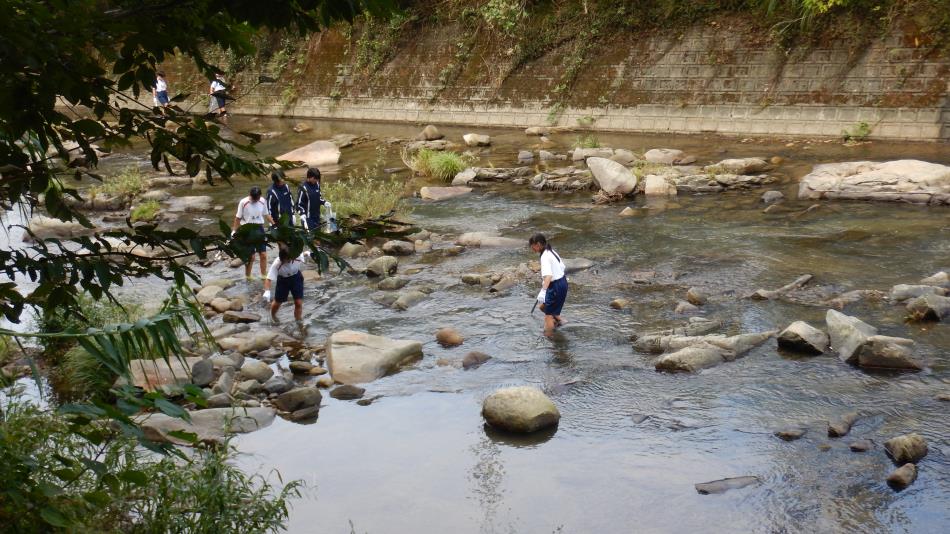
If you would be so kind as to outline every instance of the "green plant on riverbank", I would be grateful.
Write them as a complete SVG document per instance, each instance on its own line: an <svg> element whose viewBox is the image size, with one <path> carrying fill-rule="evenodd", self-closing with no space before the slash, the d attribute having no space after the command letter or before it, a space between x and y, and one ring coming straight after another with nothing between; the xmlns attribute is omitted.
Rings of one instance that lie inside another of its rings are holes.
<svg viewBox="0 0 950 534"><path fill-rule="evenodd" d="M378 178L383 174L383 169L386 159L386 149L378 145L376 156L373 162L359 169L352 171L344 178L324 184L323 189L324 198L332 203L336 216L340 220L350 217L369 219L392 213L397 217L405 217L410 211L404 199L407 193L407 186L403 182L390 178Z"/></svg>
<svg viewBox="0 0 950 534"><path fill-rule="evenodd" d="M161 204L157 201L153 200L149 200L135 206L130 213L131 222L144 221L151 221L156 218L156 217L161 210Z"/></svg>
<svg viewBox="0 0 950 534"><path fill-rule="evenodd" d="M105 177L102 182L89 188L89 193L90 197L94 198L100 195L108 197L116 197L130 201L148 190L146 179L137 167L128 167L114 175Z"/></svg>
<svg viewBox="0 0 950 534"><path fill-rule="evenodd" d="M849 129L843 130L842 133L843 140L847 143L849 142L853 143L866 141L869 137L872 131L871 126L865 122L860 122Z"/></svg>
<svg viewBox="0 0 950 534"><path fill-rule="evenodd" d="M451 181L454 176L472 164L472 158L468 156L451 151L439 151L427 149L421 149L414 153L404 150L401 155L404 163L417 175L434 178L444 181Z"/></svg>
<svg viewBox="0 0 950 534"><path fill-rule="evenodd" d="M161 456L144 452L136 441L85 417L44 411L14 395L5 405L0 420L0 523L11 532L120 532L143 533L176 532L203 533L230 532L277 532L288 516L287 500L299 495L299 483L291 482L278 491L265 478L247 475L233 465L234 451L230 446L198 448L194 455Z"/></svg>
<svg viewBox="0 0 950 534"><path fill-rule="evenodd" d="M602 146L596 137L592 134L585 134L585 135L576 137L573 147L576 148L588 149L589 148L599 148Z"/></svg>

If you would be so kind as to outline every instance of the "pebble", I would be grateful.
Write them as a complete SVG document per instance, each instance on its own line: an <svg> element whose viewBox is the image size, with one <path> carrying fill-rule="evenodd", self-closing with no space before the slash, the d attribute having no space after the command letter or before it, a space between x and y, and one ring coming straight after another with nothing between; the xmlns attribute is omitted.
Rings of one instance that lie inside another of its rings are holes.
<svg viewBox="0 0 950 534"><path fill-rule="evenodd" d="M366 389L352 385L342 385L330 391L330 396L338 400L355 400L361 398L365 392Z"/></svg>
<svg viewBox="0 0 950 534"><path fill-rule="evenodd" d="M775 436L776 436L785 441L794 441L804 436L806 432L804 429L797 428L788 429L780 430L775 432Z"/></svg>
<svg viewBox="0 0 950 534"><path fill-rule="evenodd" d="M911 463L907 463L892 472L886 479L889 486L898 491L903 490L914 482L917 476L917 466Z"/></svg>
<svg viewBox="0 0 950 534"><path fill-rule="evenodd" d="M866 439L853 442L849 445L850 450L854 452L865 452L871 449L873 445L871 441Z"/></svg>

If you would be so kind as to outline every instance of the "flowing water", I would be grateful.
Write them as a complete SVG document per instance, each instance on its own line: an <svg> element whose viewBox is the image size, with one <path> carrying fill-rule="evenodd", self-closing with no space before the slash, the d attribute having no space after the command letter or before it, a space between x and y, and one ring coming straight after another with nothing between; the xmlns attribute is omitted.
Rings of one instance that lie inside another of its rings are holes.
<svg viewBox="0 0 950 534"><path fill-rule="evenodd" d="M436 204L412 199L412 221L421 228L448 235L481 230L523 239L538 231L547 234L562 257L593 259L595 268L571 275L565 327L551 340L541 336L541 313L529 314L540 281L520 285L501 297L459 282L461 273L494 271L536 259L528 250L470 249L456 257L415 256L401 261L400 270L419 268L410 285L435 289L427 299L403 313L373 303L374 286L363 277L338 273L307 287L306 310L310 338L317 343L344 327L424 343L424 358L399 372L367 385L367 397L381 396L368 407L325 397L318 421L304 426L279 419L269 428L236 438L243 467L307 482L303 497L293 503L289 532L415 533L420 532L950 532L950 405L933 397L950 389L950 324L905 324L902 307L875 300L851 305L844 311L880 328L881 334L913 338L928 369L910 374L869 373L839 362L835 356L804 357L778 352L772 340L742 358L696 374L665 374L654 371L655 357L631 350L631 334L683 324L672 308L690 286L701 288L710 298L701 315L723 321L725 334L782 328L798 319L823 327L826 307L740 298L758 288L776 289L805 273L813 274L816 299L854 289L886 289L950 268L950 209L864 203L826 203L806 213L811 203L794 201L797 179L818 162L911 157L950 164L947 145L875 144L852 147L823 143L741 142L710 137L669 137L598 134L601 144L638 151L663 146L694 152L702 163L733 157L782 155L783 182L774 186L790 198L779 213L762 214L761 190L713 195L682 195L668 202L630 201L635 217L617 217L624 205L593 206L588 194L538 193L523 186L499 185ZM481 401L498 387L525 384L542 386L563 414L557 431L517 439L487 430L480 415ZM289 132L259 146L269 156L334 133L411 137L419 127L319 121L307 135L289 133L291 122L265 119L253 125L238 116L231 127ZM911 431L923 435L931 446L914 485L896 493L883 482L893 466L882 451L885 439ZM516 152L538 141L518 131L495 130L493 148L480 158L497 166L513 166ZM759 477L759 484L718 495L698 495L694 483L746 475ZM827 419L854 409L863 415L846 438L827 438ZM439 359L456 361L473 349L494 357L476 371L437 365ZM247 184L211 189L226 218ZM448 350L434 343L434 331L450 325L466 336L463 346ZM343 164L357 168L376 157L373 144L343 150ZM808 429L803 439L786 443L771 434L791 425ZM875 447L867 453L850 452L849 442L871 438ZM633 271L655 271L657 283L634 284ZM575 140L575 133L552 136L563 153ZM607 306L615 296L630 299L632 306L621 312ZM220 266L201 271L207 275L240 274ZM139 161L136 156L119 156L110 166ZM455 140L466 131L446 127L442 131ZM399 166L397 153L390 150L386 167Z"/></svg>

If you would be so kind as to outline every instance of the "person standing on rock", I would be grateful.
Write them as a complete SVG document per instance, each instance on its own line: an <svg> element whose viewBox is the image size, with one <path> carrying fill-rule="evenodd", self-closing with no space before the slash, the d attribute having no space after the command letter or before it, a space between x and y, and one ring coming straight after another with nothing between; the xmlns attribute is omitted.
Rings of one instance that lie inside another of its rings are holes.
<svg viewBox="0 0 950 534"><path fill-rule="evenodd" d="M209 93L211 99L209 111L212 113L217 112L218 116L224 118L227 114L226 107L226 100L225 93L227 86L221 73L217 73L214 80L211 81Z"/></svg>
<svg viewBox="0 0 950 534"><path fill-rule="evenodd" d="M300 185L297 201L297 206L307 230L319 230L321 225L320 206L327 205L329 210L330 203L325 201L322 197L320 184L321 176L319 169L311 167L307 170L305 182Z"/></svg>
<svg viewBox="0 0 950 534"><path fill-rule="evenodd" d="M267 203L271 218L278 223L282 223L282 218L286 217L286 224L292 227L294 214L294 204L291 190L285 179L284 172L280 170L276 170L271 173L272 184L268 190L267 195Z"/></svg>
<svg viewBox="0 0 950 534"><path fill-rule="evenodd" d="M301 270L311 252L305 250L298 258L292 258L286 247L280 246L278 253L279 257L272 264L264 282L263 300L271 302L270 308L272 319L275 323L279 322L276 315L281 305L288 300L289 295L293 296L294 302L294 317L297 322L302 321L302 311L304 280ZM271 301L271 289L273 283L275 290Z"/></svg>
<svg viewBox="0 0 950 534"><path fill-rule="evenodd" d="M565 266L559 255L554 251L544 235L539 233L529 238L529 247L536 253L540 253L540 259L542 282L542 287L537 297L537 301L541 305L541 309L545 314L545 335L549 337L553 334L554 329L563 325L564 321L560 315L568 293L568 286L565 274Z"/></svg>
<svg viewBox="0 0 950 534"><path fill-rule="evenodd" d="M274 221L268 212L267 206L261 197L261 191L259 187L255 186L249 190L249 196L244 198L239 202L237 210L232 226L232 239L236 234L238 228L247 224L254 225L249 233L249 239L253 242L252 251L245 263L245 272L247 280L251 280L253 257L256 252L259 256L261 277L265 277L267 270L266 264L267 260L266 251L265 220L273 225Z"/></svg>

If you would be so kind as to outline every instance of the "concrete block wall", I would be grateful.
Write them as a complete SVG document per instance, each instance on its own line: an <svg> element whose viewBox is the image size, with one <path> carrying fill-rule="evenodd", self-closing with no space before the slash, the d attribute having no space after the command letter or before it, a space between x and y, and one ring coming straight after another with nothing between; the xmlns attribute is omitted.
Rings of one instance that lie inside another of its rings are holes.
<svg viewBox="0 0 950 534"><path fill-rule="evenodd" d="M839 136L863 122L870 125L873 139L950 140L950 59L923 48L903 34L888 35L859 48L850 43L786 52L724 28L697 27L678 37L618 36L593 51L568 91L560 95L555 88L565 82L566 50L557 50L515 70L485 42L460 70L464 73L444 87L438 82L455 55L455 44L433 29L416 36L375 73L360 72L341 37L330 32L311 39L305 78L295 81L296 98L287 103L280 87L263 86L231 109L256 114L360 120L441 123L519 127L553 125L615 131L777 136Z"/></svg>

